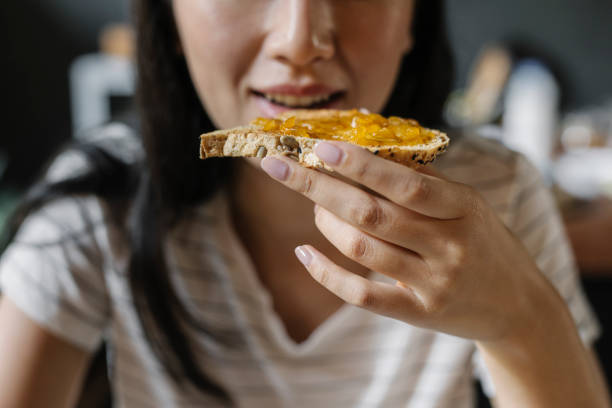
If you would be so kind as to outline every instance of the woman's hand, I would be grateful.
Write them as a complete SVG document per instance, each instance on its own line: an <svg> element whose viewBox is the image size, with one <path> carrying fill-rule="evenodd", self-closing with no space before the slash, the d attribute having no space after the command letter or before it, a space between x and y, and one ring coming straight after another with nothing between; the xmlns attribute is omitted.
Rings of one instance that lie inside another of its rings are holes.
<svg viewBox="0 0 612 408"><path fill-rule="evenodd" d="M341 268L311 246L301 246L295 251L314 279L347 302L419 326L477 340L496 340L510 335L532 318L534 305L543 295L550 296L554 292L520 243L516 240L475 190L469 186L445 180L437 176L418 172L396 163L377 157L357 146L338 142L321 142L314 151L340 175L371 190L367 192L356 186L321 172L306 169L289 159L266 158L261 164L265 171L288 186L316 202L315 219L317 227L343 254L368 268L397 280L397 286L372 281Z"/></svg>
<svg viewBox="0 0 612 408"><path fill-rule="evenodd" d="M315 222L320 231L345 255L370 269L396 279L396 285L372 281L340 267L314 248L307 245L296 248L296 254L315 280L347 302L415 325L475 340L492 377L496 390L496 407L610 407L605 384L596 362L583 346L566 305L532 260L523 246L502 223L480 195L471 187L443 179L429 171L425 174L375 156L357 146L338 142L320 142L315 149L316 154L349 182L305 168L286 158L265 158L261 166L272 176L315 202ZM366 187L369 192L351 183Z"/></svg>

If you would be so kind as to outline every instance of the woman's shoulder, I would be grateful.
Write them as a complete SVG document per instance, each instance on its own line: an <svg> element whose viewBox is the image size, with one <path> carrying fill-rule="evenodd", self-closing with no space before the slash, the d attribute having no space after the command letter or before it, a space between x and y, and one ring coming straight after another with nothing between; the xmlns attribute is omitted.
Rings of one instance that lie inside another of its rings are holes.
<svg viewBox="0 0 612 408"><path fill-rule="evenodd" d="M91 156L87 153L98 151L128 165L134 165L142 160L144 153L140 138L135 130L122 123L114 122L90 130L81 134L75 141L71 143L53 159L44 176L44 180L48 182L55 182L67 179L86 172L92 168Z"/></svg>
<svg viewBox="0 0 612 408"><path fill-rule="evenodd" d="M460 182L474 186L479 190L483 187L492 186L497 188L510 187L514 183L521 183L527 179L541 178L535 168L522 154L510 149L497 140L470 134L459 137L452 141L447 153L441 157L436 166L441 171L451 179Z"/></svg>
<svg viewBox="0 0 612 408"><path fill-rule="evenodd" d="M502 219L509 221L516 206L514 204L518 197L531 185L542 186L542 180L537 170L524 156L506 147L499 141L475 135L466 135L457 138L452 142L447 154L441 157L436 166L448 179L473 186L496 211Z"/></svg>
<svg viewBox="0 0 612 408"><path fill-rule="evenodd" d="M133 130L125 125L117 123L111 123L91 131L70 145L53 159L39 182L33 186L24 199L24 203L42 202L30 209L16 232L16 240L42 246L47 246L53 243L60 243L97 234L97 233L117 226L117 207L110 204L105 198L95 192L94 184L106 183L111 184L124 182L120 176L126 172L114 171L115 166L126 169L137 164L142 159L143 153L139 138Z"/></svg>
<svg viewBox="0 0 612 408"><path fill-rule="evenodd" d="M442 156L438 164L441 169L446 169L459 170L467 173L472 172L478 172L485 169L510 172L517 171L517 166L519 166L522 158L520 154L506 147L499 141L491 138L487 138L473 134L467 134L452 138L450 146L446 154Z"/></svg>

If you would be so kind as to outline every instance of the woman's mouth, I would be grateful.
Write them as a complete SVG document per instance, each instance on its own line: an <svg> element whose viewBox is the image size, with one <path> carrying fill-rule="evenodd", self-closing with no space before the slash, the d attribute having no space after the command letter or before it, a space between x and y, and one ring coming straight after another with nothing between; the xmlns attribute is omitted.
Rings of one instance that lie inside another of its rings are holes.
<svg viewBox="0 0 612 408"><path fill-rule="evenodd" d="M320 89L286 89L289 87L277 87L277 89L263 90L252 90L251 94L255 97L256 103L262 115L266 117L273 117L285 111L293 109L330 109L337 108L346 93L345 91L331 91Z"/></svg>
<svg viewBox="0 0 612 408"><path fill-rule="evenodd" d="M308 96L302 96L283 94L260 93L256 91L252 91L255 96L261 97L274 104L292 109L317 109L334 102L341 98L344 93L342 91L329 94L325 94Z"/></svg>

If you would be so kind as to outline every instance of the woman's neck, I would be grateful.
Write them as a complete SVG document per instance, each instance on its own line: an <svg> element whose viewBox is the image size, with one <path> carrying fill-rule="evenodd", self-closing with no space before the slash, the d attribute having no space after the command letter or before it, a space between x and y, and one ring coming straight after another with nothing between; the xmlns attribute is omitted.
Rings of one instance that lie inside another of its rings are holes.
<svg viewBox="0 0 612 408"><path fill-rule="evenodd" d="M270 254L278 263L288 258L297 262L293 250L298 245L309 244L319 249L337 264L360 274L366 274L367 269L343 256L320 232L314 223L314 204L311 200L273 180L260 169L257 161L247 162L252 159L238 159L236 163L233 181L230 187L231 209L234 226L250 253L259 250L272 251Z"/></svg>
<svg viewBox="0 0 612 408"><path fill-rule="evenodd" d="M245 160L239 159L236 164L234 181L231 186L232 212L236 228L256 237L267 237L265 241L271 241L277 244L281 242L290 243L298 242L302 243L322 240L322 236L314 224L313 210L314 204L305 197L291 190L270 178L254 163L249 163Z"/></svg>
<svg viewBox="0 0 612 408"><path fill-rule="evenodd" d="M368 273L367 268L347 258L323 236L316 226L314 220L314 204L309 199L273 180L260 169L257 162L248 163L245 159L236 160L235 176L230 188L232 218L238 234L259 269L258 274L265 279L265 275L273 272L276 266L281 266L285 269L296 269L303 273L303 268L298 262L294 254L294 248L299 245L310 244L317 248L337 264L356 273L363 275Z"/></svg>
<svg viewBox="0 0 612 408"><path fill-rule="evenodd" d="M235 177L230 189L232 219L237 233L251 258L260 281L272 296L276 311L283 321L289 335L296 341L302 341L308 337L310 333L342 305L342 301L311 278L294 254L294 247L307 243L312 245L328 256L332 261L349 270L365 276L368 272L366 268L343 256L320 232L314 223L313 204L309 199L273 180L261 170L256 162L241 161L236 160Z"/></svg>

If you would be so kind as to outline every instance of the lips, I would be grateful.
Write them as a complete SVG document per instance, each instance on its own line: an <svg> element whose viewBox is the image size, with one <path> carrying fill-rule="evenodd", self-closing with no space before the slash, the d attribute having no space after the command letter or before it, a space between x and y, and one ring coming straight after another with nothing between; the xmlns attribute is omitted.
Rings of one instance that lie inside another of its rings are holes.
<svg viewBox="0 0 612 408"><path fill-rule="evenodd" d="M259 95L274 103L285 106L290 107L303 108L307 108L313 105L328 102L335 94L326 94L307 96L302 96L283 94L271 94L267 93L265 94L261 94Z"/></svg>
<svg viewBox="0 0 612 408"><path fill-rule="evenodd" d="M257 104L261 112L265 116L275 116L287 110L294 109L311 109L334 108L347 92L335 89L322 85L315 84L307 86L280 85L261 89L253 89L251 92L256 99Z"/></svg>

